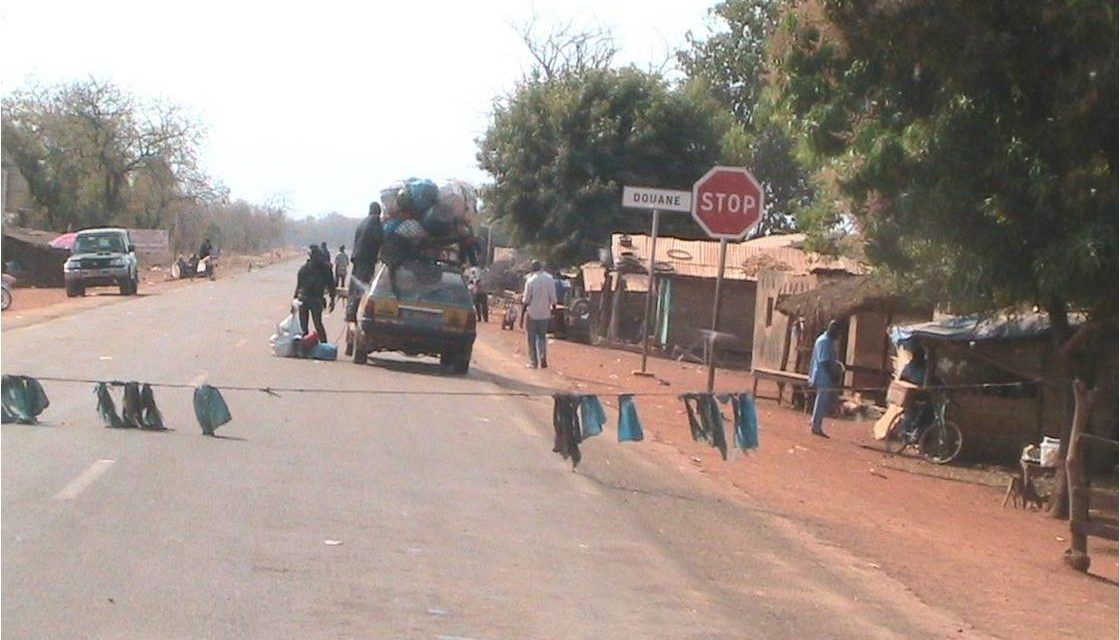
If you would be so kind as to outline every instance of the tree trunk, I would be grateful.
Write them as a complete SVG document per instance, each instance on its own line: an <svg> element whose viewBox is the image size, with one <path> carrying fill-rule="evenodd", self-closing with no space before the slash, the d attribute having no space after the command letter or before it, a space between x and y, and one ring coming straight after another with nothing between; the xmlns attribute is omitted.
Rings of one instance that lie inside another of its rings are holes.
<svg viewBox="0 0 1120 640"><path fill-rule="evenodd" d="M1054 301L1049 307L1048 312L1050 319L1052 339L1055 351L1056 379L1061 388L1068 391L1065 417L1060 426L1059 460L1066 460L1070 434L1074 417L1074 409L1076 402L1072 385L1073 355L1065 348L1072 335L1068 320L1068 310L1064 302ZM1050 496L1047 514L1053 518L1066 520L1069 516L1069 500L1068 485L1065 465L1060 465L1056 468L1054 490ZM1043 380L1044 385L1049 381Z"/></svg>
<svg viewBox="0 0 1120 640"><path fill-rule="evenodd" d="M619 312L622 296L625 286L624 278L622 276L621 272L616 272L616 282L614 292L612 298L612 307L611 316L608 333L608 340L614 342L618 340Z"/></svg>

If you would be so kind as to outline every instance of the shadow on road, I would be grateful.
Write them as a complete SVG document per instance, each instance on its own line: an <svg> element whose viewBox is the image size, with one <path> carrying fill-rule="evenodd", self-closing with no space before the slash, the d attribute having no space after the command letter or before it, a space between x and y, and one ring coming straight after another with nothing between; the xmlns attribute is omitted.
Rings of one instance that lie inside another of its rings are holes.
<svg viewBox="0 0 1120 640"><path fill-rule="evenodd" d="M477 365L472 365L469 375L463 376L447 373L443 370L439 363L433 360L405 360L383 357L378 357L371 355L368 361L372 364L390 371L414 376L452 378L489 383L497 386L505 392L538 395L550 395L562 390L556 388L544 386L505 376L479 368Z"/></svg>
<svg viewBox="0 0 1120 640"><path fill-rule="evenodd" d="M219 435L221 434L210 434L210 438L243 442L248 442L248 439L241 437L235 436Z"/></svg>

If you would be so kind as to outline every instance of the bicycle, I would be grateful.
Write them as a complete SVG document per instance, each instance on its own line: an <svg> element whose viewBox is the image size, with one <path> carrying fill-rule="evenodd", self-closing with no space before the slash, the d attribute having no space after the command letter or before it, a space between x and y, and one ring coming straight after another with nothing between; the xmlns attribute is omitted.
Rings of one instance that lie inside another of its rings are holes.
<svg viewBox="0 0 1120 640"><path fill-rule="evenodd" d="M946 464L956 459L962 449L963 441L962 433L958 425L945 417L946 409L952 401L947 392L935 390L928 399L916 399L906 404L904 410L891 421L884 439L884 447L889 454L900 454L909 447L916 447L920 455L929 462L936 464ZM921 424L906 430L906 416L913 420L920 420Z"/></svg>

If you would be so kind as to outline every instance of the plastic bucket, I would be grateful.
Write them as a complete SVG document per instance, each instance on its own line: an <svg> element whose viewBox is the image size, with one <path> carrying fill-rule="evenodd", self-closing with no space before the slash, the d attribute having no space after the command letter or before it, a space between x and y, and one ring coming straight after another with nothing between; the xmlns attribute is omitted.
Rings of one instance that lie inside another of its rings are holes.
<svg viewBox="0 0 1120 640"><path fill-rule="evenodd" d="M1040 447L1040 465L1044 467L1053 467L1057 466L1059 459L1060 439L1047 437L1043 437Z"/></svg>

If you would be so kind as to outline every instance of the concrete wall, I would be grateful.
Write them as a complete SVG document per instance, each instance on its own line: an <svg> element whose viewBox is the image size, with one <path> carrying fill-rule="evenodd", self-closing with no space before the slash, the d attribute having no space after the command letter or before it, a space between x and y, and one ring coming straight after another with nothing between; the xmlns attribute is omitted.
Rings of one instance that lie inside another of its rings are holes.
<svg viewBox="0 0 1120 640"><path fill-rule="evenodd" d="M669 322L668 341L670 350L673 346L689 347L701 338L700 330L710 329L715 289L715 279L707 278L672 276L671 309ZM750 354L754 336L755 299L756 283L744 280L723 280L723 300L720 313L720 331L736 335L737 339L728 346L728 350L745 355Z"/></svg>

